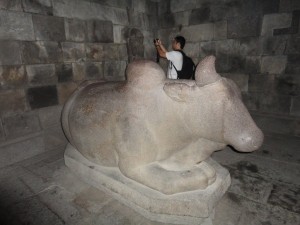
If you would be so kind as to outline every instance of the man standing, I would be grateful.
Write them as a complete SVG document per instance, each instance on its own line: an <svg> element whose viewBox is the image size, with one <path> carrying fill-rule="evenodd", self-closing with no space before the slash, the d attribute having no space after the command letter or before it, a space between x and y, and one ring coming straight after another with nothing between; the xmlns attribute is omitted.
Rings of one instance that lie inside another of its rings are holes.
<svg viewBox="0 0 300 225"><path fill-rule="evenodd" d="M176 36L172 41L172 47L173 51L167 51L159 39L155 39L154 43L158 53L160 57L168 59L170 61L168 67L167 78L172 79L177 79L177 72L176 70L180 71L182 68L183 60L183 56L181 52L180 51L184 48L185 44L185 38L181 36Z"/></svg>

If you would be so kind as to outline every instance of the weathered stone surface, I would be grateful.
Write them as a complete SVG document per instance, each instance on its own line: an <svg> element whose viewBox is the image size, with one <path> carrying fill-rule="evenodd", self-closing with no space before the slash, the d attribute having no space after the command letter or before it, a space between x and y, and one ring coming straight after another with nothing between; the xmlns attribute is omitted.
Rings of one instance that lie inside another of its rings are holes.
<svg viewBox="0 0 300 225"><path fill-rule="evenodd" d="M105 5L94 3L96 2L73 0L53 0L53 11L54 15L59 17L76 18L86 20L91 19L106 20L110 20L114 24L124 25L128 25L128 19L127 10L119 8L106 6Z"/></svg>
<svg viewBox="0 0 300 225"><path fill-rule="evenodd" d="M86 62L85 67L85 73L87 78L90 79L103 79L104 75L104 67L103 62Z"/></svg>
<svg viewBox="0 0 300 225"><path fill-rule="evenodd" d="M22 0L1 0L0 3L0 9L12 10L17 11L22 11Z"/></svg>
<svg viewBox="0 0 300 225"><path fill-rule="evenodd" d="M124 26L117 25L113 25L114 42L115 43L119 43L126 44L127 40L126 41L125 35L126 27Z"/></svg>
<svg viewBox="0 0 300 225"><path fill-rule="evenodd" d="M4 128L3 130L2 121L0 118L0 143L5 139Z"/></svg>
<svg viewBox="0 0 300 225"><path fill-rule="evenodd" d="M38 117L35 113L29 112L31 113L26 113L18 114L10 116L3 117L3 126L6 136L7 139L11 139L23 136L27 134L28 134L40 131L40 126Z"/></svg>
<svg viewBox="0 0 300 225"><path fill-rule="evenodd" d="M287 37L285 36L280 36L272 37L268 36L270 37L263 37L262 40L262 53L265 55L283 55L286 48L287 41Z"/></svg>
<svg viewBox="0 0 300 225"><path fill-rule="evenodd" d="M207 23L209 24L204 24L196 25L185 27L182 28L181 33L185 38L191 42L207 41L212 40L213 40L214 34L214 24L212 23Z"/></svg>
<svg viewBox="0 0 300 225"><path fill-rule="evenodd" d="M139 12L133 9L128 9L128 13L129 23L134 27L142 27L148 29L150 29L150 24L151 22L151 26L155 25L155 21L154 20L152 24L152 22L148 21L154 17L149 15L148 15L144 13ZM164 21L162 18L161 24L163 24L163 20ZM156 21L156 18L155 19Z"/></svg>
<svg viewBox="0 0 300 225"><path fill-rule="evenodd" d="M43 142L43 138L39 136L37 136L24 141L23 141L1 147L0 152L0 167L4 167L20 161L26 159L30 158L40 153L44 152L45 147Z"/></svg>
<svg viewBox="0 0 300 225"><path fill-rule="evenodd" d="M188 42L185 44L184 51L189 57L194 58L199 57L199 43L188 43Z"/></svg>
<svg viewBox="0 0 300 225"><path fill-rule="evenodd" d="M270 92L274 93L273 91L274 87L275 75L254 74L253 75L252 73L249 77L249 91L252 92L263 92L268 93Z"/></svg>
<svg viewBox="0 0 300 225"><path fill-rule="evenodd" d="M248 81L249 77L248 74L236 73L228 73L230 74L223 73L222 76L230 79L234 81L242 92L244 92L248 91Z"/></svg>
<svg viewBox="0 0 300 225"><path fill-rule="evenodd" d="M0 55L0 65L17 65L21 64L21 43L16 41L0 41L0 50L1 48Z"/></svg>
<svg viewBox="0 0 300 225"><path fill-rule="evenodd" d="M37 87L29 88L27 91L27 97L29 101L29 106L30 104L31 109L35 109L45 107L56 105L58 104L58 99L57 90L56 86L40 86L42 87Z"/></svg>
<svg viewBox="0 0 300 225"><path fill-rule="evenodd" d="M300 97L293 97L292 100L292 102L291 115L298 116L300 116Z"/></svg>
<svg viewBox="0 0 300 225"><path fill-rule="evenodd" d="M170 6L170 7L171 12L177 12L189 10L196 8L196 1L194 0L187 0L183 2L184 1L176 0L172 0Z"/></svg>
<svg viewBox="0 0 300 225"><path fill-rule="evenodd" d="M30 85L32 86L36 86L36 85L40 86L43 85L56 84L57 82L57 77L55 71L55 65L53 64L39 64L35 65L27 65L26 68L28 80Z"/></svg>
<svg viewBox="0 0 300 225"><path fill-rule="evenodd" d="M245 57L238 55L235 54L231 55L217 52L216 68L218 72L223 73L233 72L236 73L243 73L245 70L246 64Z"/></svg>
<svg viewBox="0 0 300 225"><path fill-rule="evenodd" d="M252 16L246 17L248 16L243 16L241 17L236 17L230 18L229 17L227 26L228 28L227 38L232 38L251 37L255 37L259 36L260 28L260 17L258 16Z"/></svg>
<svg viewBox="0 0 300 225"><path fill-rule="evenodd" d="M45 148L46 151L50 150L54 150L60 148L58 147L62 147L66 146L67 142L68 142L63 132L61 125L60 124L57 126L53 126L51 127L46 130L45 131L43 135L44 138Z"/></svg>
<svg viewBox="0 0 300 225"><path fill-rule="evenodd" d="M58 98L59 104L63 105L70 96L74 91L77 87L77 84L72 82L70 83L62 83L57 86Z"/></svg>
<svg viewBox="0 0 300 225"><path fill-rule="evenodd" d="M25 110L26 108L26 102L25 93L23 89L15 89L13 90L1 91L0 94L0 99L1 105L0 110L0 114L5 115L5 114L9 114L13 112L21 112Z"/></svg>
<svg viewBox="0 0 300 225"><path fill-rule="evenodd" d="M105 45L104 46L104 50L105 60L127 60L128 56L127 55L127 48L125 44L107 44ZM132 52L137 54L141 52L139 51L137 52ZM139 55L142 56L144 55ZM136 45L135 47L137 47Z"/></svg>
<svg viewBox="0 0 300 225"><path fill-rule="evenodd" d="M60 125L61 123L60 119L61 115L62 106L50 106L52 107L48 107L42 108L38 110L38 114L41 126L44 129L51 127Z"/></svg>
<svg viewBox="0 0 300 225"><path fill-rule="evenodd" d="M92 20L88 20L90 21L87 21L87 36L89 41L92 42L111 43L113 42L113 37L114 39L113 32L113 25L111 21Z"/></svg>
<svg viewBox="0 0 300 225"><path fill-rule="evenodd" d="M300 213L300 198L299 187L290 185L282 184L275 184L274 187L268 200L268 203L277 206L279 206L288 210L295 213Z"/></svg>
<svg viewBox="0 0 300 225"><path fill-rule="evenodd" d="M66 18L65 19L64 23L65 28L66 38L67 41L71 41L82 42L86 40L87 30L86 23L85 21L73 18L72 19Z"/></svg>
<svg viewBox="0 0 300 225"><path fill-rule="evenodd" d="M85 59L85 44L83 43L65 42L62 43L63 56L64 62L73 62L78 60L82 60Z"/></svg>
<svg viewBox="0 0 300 225"><path fill-rule="evenodd" d="M300 74L300 63L299 65L300 59L300 54L296 54L298 55L288 55L287 60L287 64L286 68L285 73L290 74Z"/></svg>
<svg viewBox="0 0 300 225"><path fill-rule="evenodd" d="M228 39L226 40L217 41L215 42L216 46L216 53L219 54L234 55L238 56L244 48L241 48L240 43L240 41L236 39ZM218 56L217 59L218 61ZM240 57L242 57L241 55Z"/></svg>
<svg viewBox="0 0 300 225"><path fill-rule="evenodd" d="M125 80L125 72L127 64L126 61L106 61L104 64L104 76L105 80L112 81L116 81Z"/></svg>
<svg viewBox="0 0 300 225"><path fill-rule="evenodd" d="M86 46L86 55L88 60L93 61L103 61L105 58L106 57L104 49L104 44L94 43L87 43Z"/></svg>
<svg viewBox="0 0 300 225"><path fill-rule="evenodd" d="M95 0L89 0L92 2L102 5L110 6L120 8L126 9L128 7L138 6L139 3L139 9L146 9L147 5L148 6L147 2L143 2L143 4L141 4L141 1L134 1L134 4L132 0L101 0L103 1Z"/></svg>
<svg viewBox="0 0 300 225"><path fill-rule="evenodd" d="M22 53L22 62L26 64L47 63L62 62L63 60L63 56L61 47L59 43L55 42L48 42L38 41L36 42L25 42L23 43L24 47Z"/></svg>
<svg viewBox="0 0 300 225"><path fill-rule="evenodd" d="M214 25L214 40L218 40L227 39L227 21L219 21L221 22L216 22Z"/></svg>
<svg viewBox="0 0 300 225"><path fill-rule="evenodd" d="M208 55L216 55L216 43L214 42L207 41L209 42L201 42L200 45L199 53L199 57L203 58Z"/></svg>
<svg viewBox="0 0 300 225"><path fill-rule="evenodd" d="M85 63L83 62L75 62L77 63L72 63L73 76L73 80L76 81L81 81L85 79L86 78L85 69Z"/></svg>
<svg viewBox="0 0 300 225"><path fill-rule="evenodd" d="M4 89L13 88L19 87L25 85L27 82L26 73L24 67L25 66L0 66L0 89Z"/></svg>
<svg viewBox="0 0 300 225"><path fill-rule="evenodd" d="M25 13L15 12L6 11L0 10L0 39L5 40L25 40L27 41L34 40L34 33L31 15Z"/></svg>
<svg viewBox="0 0 300 225"><path fill-rule="evenodd" d="M70 64L65 63L63 64L57 64L55 65L56 75L58 79L58 82L66 82L74 80L73 79L73 75L72 66L71 62Z"/></svg>
<svg viewBox="0 0 300 225"><path fill-rule="evenodd" d="M300 36L292 35L288 40L286 49L285 50L285 54L295 54L299 55L300 53Z"/></svg>
<svg viewBox="0 0 300 225"><path fill-rule="evenodd" d="M53 15L53 12L51 0L23 0L23 7L25 12L35 13L40 14L49 15Z"/></svg>
<svg viewBox="0 0 300 225"><path fill-rule="evenodd" d="M257 56L262 54L263 45L261 41L258 37L246 37L248 38L243 38L239 39L240 44L239 49L241 55L250 56Z"/></svg>
<svg viewBox="0 0 300 225"><path fill-rule="evenodd" d="M299 96L300 94L300 78L299 74L283 74L279 75L276 75L275 77L275 81L274 92L279 94L286 95L295 96Z"/></svg>
<svg viewBox="0 0 300 225"><path fill-rule="evenodd" d="M200 8L196 8L191 11L189 23L191 25L203 24L204 23L213 22L210 19L210 8L208 4L203 4Z"/></svg>
<svg viewBox="0 0 300 225"><path fill-rule="evenodd" d="M287 61L287 57L285 56L264 56L263 58L262 56L261 67L261 71L262 73L271 74L280 74L284 73L286 67Z"/></svg>
<svg viewBox="0 0 300 225"><path fill-rule="evenodd" d="M288 27L291 25L292 18L291 14L287 13L282 13L280 14L270 14L264 15L262 23L261 34L261 36L273 36L273 30L277 28L281 28Z"/></svg>
<svg viewBox="0 0 300 225"><path fill-rule="evenodd" d="M65 35L64 23L64 19L59 17L47 16L33 15L32 17L35 35L36 39L39 40L60 41L64 41L66 40Z"/></svg>
<svg viewBox="0 0 300 225"><path fill-rule="evenodd" d="M256 74L260 73L261 63L261 57L257 56L246 56L246 59L245 72L251 74Z"/></svg>

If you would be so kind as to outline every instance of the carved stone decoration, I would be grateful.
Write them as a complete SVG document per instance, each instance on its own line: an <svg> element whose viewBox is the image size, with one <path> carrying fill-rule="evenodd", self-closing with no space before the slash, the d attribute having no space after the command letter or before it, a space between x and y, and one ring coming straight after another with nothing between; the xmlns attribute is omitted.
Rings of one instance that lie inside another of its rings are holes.
<svg viewBox="0 0 300 225"><path fill-rule="evenodd" d="M223 149L227 145L231 145L237 150L243 152L250 152L259 148L263 141L263 133L255 124L241 100L241 95L236 85L230 80L219 76L215 70L215 56L208 56L197 65L195 80L167 80L164 72L158 64L145 60L134 61L127 67L127 81L121 82L105 82L83 83L64 106L62 117L63 128L70 143L65 151L65 159L66 165L88 182L95 186L109 191L118 199L150 219L171 223L178 223L199 224L208 221L216 204L226 191L230 184L230 177L228 172L209 157L214 151Z"/></svg>

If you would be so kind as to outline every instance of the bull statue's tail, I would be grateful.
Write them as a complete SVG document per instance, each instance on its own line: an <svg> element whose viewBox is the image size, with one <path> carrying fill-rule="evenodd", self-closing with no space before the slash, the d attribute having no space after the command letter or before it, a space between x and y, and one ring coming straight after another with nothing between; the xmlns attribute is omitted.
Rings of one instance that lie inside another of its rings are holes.
<svg viewBox="0 0 300 225"><path fill-rule="evenodd" d="M215 56L211 55L206 57L201 61L199 63L197 66L195 73L195 81L197 85L201 87L215 82L220 79L221 79L221 76L218 74L217 73L215 69Z"/></svg>

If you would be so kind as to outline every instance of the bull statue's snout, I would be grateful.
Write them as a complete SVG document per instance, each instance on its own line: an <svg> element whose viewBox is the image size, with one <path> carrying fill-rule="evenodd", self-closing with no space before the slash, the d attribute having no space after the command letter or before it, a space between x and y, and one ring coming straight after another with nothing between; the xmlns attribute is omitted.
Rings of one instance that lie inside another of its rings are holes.
<svg viewBox="0 0 300 225"><path fill-rule="evenodd" d="M242 132L236 136L235 140L233 141L232 146L237 150L241 152L251 152L256 150L260 148L263 142L264 138L264 136L262 132L258 127L257 129L253 129L249 131L243 132Z"/></svg>

